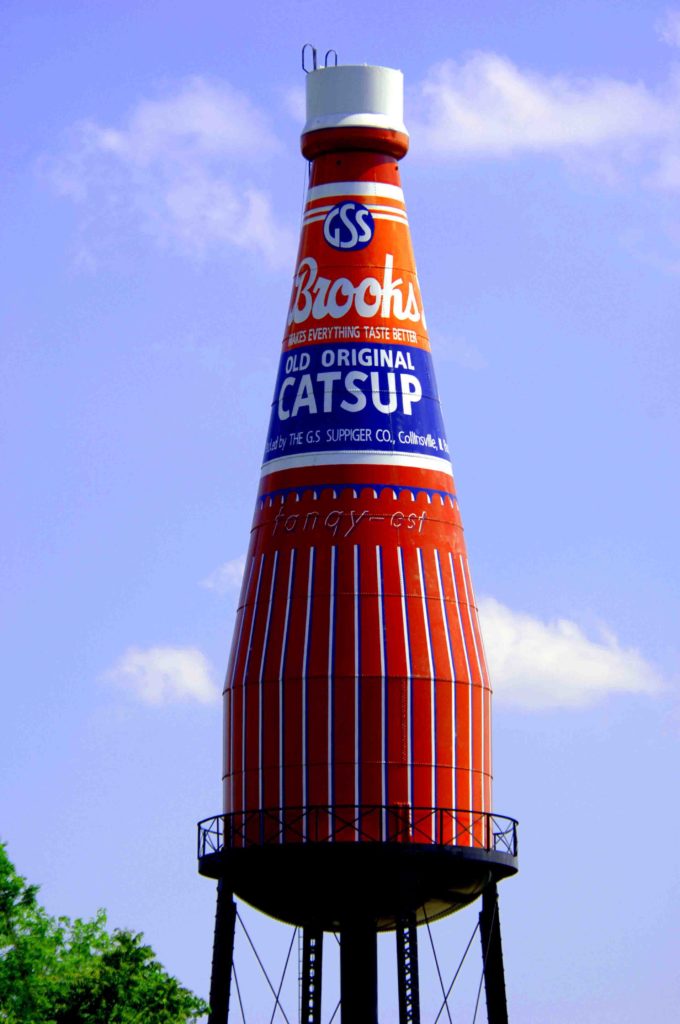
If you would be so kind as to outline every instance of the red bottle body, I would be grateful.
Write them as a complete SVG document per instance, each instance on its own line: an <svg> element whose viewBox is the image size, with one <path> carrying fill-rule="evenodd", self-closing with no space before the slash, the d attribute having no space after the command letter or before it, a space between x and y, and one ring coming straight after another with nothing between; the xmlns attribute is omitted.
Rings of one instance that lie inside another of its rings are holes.
<svg viewBox="0 0 680 1024"><path fill-rule="evenodd" d="M407 147L403 135L368 129L335 130L303 136L303 151L313 158L298 257L225 690L225 812L252 816L267 842L384 840L487 846L483 813L491 811L490 688L397 163Z"/></svg>

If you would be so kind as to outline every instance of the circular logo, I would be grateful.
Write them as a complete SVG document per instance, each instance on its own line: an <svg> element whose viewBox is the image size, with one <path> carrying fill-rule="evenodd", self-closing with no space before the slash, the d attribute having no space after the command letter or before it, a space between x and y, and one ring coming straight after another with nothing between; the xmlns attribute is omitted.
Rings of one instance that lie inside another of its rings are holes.
<svg viewBox="0 0 680 1024"><path fill-rule="evenodd" d="M356 201L345 201L336 205L329 211L324 220L323 231L325 240L331 247L341 250L359 250L364 248L371 242L374 232L374 220L367 207Z"/></svg>

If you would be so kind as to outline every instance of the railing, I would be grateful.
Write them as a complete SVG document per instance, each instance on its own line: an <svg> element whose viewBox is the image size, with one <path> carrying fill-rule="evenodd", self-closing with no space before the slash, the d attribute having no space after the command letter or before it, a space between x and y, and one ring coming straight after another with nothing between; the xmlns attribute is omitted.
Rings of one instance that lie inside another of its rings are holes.
<svg viewBox="0 0 680 1024"><path fill-rule="evenodd" d="M505 816L484 812L450 808L412 807L405 805L364 805L360 806L316 806L240 811L205 819L198 824L198 859L230 849L287 843L338 843L342 842L401 843L464 847L503 853L517 857L517 821Z"/></svg>

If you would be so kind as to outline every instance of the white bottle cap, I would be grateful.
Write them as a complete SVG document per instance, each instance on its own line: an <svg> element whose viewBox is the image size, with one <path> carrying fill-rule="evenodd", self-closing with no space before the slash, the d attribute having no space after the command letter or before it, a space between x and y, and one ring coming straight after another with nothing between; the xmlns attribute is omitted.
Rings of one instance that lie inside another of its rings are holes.
<svg viewBox="0 0 680 1024"><path fill-rule="evenodd" d="M403 75L401 71L385 67L365 65L340 65L322 68L309 72L306 77L306 121L303 133L329 128L344 127L370 127L391 130L408 135L403 120Z"/></svg>

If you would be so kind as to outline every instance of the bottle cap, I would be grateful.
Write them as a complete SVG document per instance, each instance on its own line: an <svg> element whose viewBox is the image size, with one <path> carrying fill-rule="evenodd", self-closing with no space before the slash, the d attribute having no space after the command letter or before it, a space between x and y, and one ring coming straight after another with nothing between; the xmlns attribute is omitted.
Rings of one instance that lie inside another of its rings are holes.
<svg viewBox="0 0 680 1024"><path fill-rule="evenodd" d="M403 75L401 71L387 67L364 65L340 65L321 68L309 72L306 77L306 121L303 134L323 129L346 127L361 127L385 129L408 135L403 119Z"/></svg>

